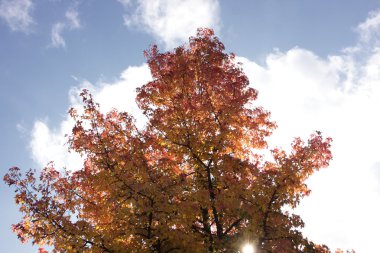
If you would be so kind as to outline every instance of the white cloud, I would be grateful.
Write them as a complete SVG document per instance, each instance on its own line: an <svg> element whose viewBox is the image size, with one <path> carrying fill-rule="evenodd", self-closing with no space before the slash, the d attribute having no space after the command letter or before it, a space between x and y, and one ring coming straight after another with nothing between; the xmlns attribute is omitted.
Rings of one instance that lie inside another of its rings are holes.
<svg viewBox="0 0 380 253"><path fill-rule="evenodd" d="M306 223L305 232L310 238L333 248L353 248L359 252L378 252L377 240L380 208L379 146L380 140L380 76L380 50L377 45L379 40L375 32L367 35L372 39L366 41L360 40L355 50L343 50L342 54L321 58L309 50L294 48L286 52L275 52L267 56L265 65L261 66L245 58L237 58L243 63L245 73L249 76L252 86L258 89L259 93L258 103L272 112L272 118L280 125L270 140L271 146L289 146L293 137L298 136L305 138L315 130L321 130L325 135L334 138L332 149L334 157L330 167L315 174L309 181L312 192L311 196L305 199L298 210ZM360 39L367 33L370 29L364 29L360 34Z"/></svg>
<svg viewBox="0 0 380 253"><path fill-rule="evenodd" d="M99 102L101 106L101 109L105 112L110 111L113 107L121 111L126 111L135 116L137 127L142 128L146 122L146 118L142 113L135 102L136 94L136 88L141 86L145 84L151 80L151 74L148 65L144 64L140 66L133 66L129 67L121 73L120 80L110 84L108 83L100 83L100 88L94 91L94 96L95 100Z"/></svg>
<svg viewBox="0 0 380 253"><path fill-rule="evenodd" d="M81 23L77 9L72 7L67 10L65 14L66 20L62 22L58 22L54 24L53 24L51 32L51 41L49 46L51 47L58 48L64 48L66 47L66 43L64 38L62 34L64 30L68 29L72 30L79 29L82 27Z"/></svg>
<svg viewBox="0 0 380 253"><path fill-rule="evenodd" d="M64 38L62 37L62 33L65 27L65 24L60 22L59 23L55 23L52 27L51 34L51 46L56 48L63 47L63 49L66 45Z"/></svg>
<svg viewBox="0 0 380 253"><path fill-rule="evenodd" d="M216 29L217 31L220 25L219 12L219 4L217 0L150 0L152 1L137 0L137 8L132 14L124 16L125 24L130 27L137 27L152 35L161 42L165 44L166 48L170 49L188 40L188 37L194 34L199 27L207 27Z"/></svg>
<svg viewBox="0 0 380 253"><path fill-rule="evenodd" d="M135 117L137 126L142 127L145 123L145 118L135 103L135 98L136 94L135 89L151 80L150 72L147 65L146 64L136 67L129 67L123 72L118 80L112 83L99 82L98 84L94 85L85 80L77 87L73 87L69 93L70 107L81 109L82 105L79 94L83 88L89 89L97 102L100 103L102 112L107 112L113 108L131 113ZM30 145L33 159L41 168L49 162L53 160L57 168L61 168L65 167L71 170L76 170L81 168L83 164L81 157L74 152L68 153L67 139L66 134L70 134L74 123L72 119L67 116L60 124L58 129L50 129L47 120L40 120L36 122L32 131Z"/></svg>
<svg viewBox="0 0 380 253"><path fill-rule="evenodd" d="M71 170L77 170L81 168L83 163L81 158L79 154L71 152L71 153L68 152L67 139L64 135L70 133L72 128L73 122L69 119L64 120L58 129L50 130L46 121L36 121L33 128L32 132L30 145L32 152L32 157L36 163L42 167L46 166L48 162L53 161L57 168L61 168L65 167Z"/></svg>
<svg viewBox="0 0 380 253"><path fill-rule="evenodd" d="M78 11L75 9L70 9L66 11L65 15L67 19L69 27L72 29L77 29L81 28L81 23L79 17Z"/></svg>
<svg viewBox="0 0 380 253"><path fill-rule="evenodd" d="M0 0L0 18L4 19L12 31L21 31L29 34L32 25L34 24L34 21L30 14L33 9L33 4L32 0Z"/></svg>
<svg viewBox="0 0 380 253"><path fill-rule="evenodd" d="M380 19L380 10L371 12L370 13L368 17L365 21L358 25L357 30L359 31L361 40L365 42L368 42L374 34L378 34L379 33Z"/></svg>

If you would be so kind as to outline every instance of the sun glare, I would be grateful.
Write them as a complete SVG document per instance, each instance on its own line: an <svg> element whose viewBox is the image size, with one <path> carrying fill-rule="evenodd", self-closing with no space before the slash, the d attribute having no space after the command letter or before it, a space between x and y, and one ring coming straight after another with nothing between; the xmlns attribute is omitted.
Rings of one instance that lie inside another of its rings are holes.
<svg viewBox="0 0 380 253"><path fill-rule="evenodd" d="M254 249L252 245L250 244L245 244L242 249L242 253L254 253Z"/></svg>

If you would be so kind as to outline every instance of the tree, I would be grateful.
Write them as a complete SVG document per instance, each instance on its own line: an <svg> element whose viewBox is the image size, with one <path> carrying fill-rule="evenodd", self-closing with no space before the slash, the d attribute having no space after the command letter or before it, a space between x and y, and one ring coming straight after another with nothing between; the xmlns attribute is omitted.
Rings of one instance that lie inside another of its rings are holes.
<svg viewBox="0 0 380 253"><path fill-rule="evenodd" d="M145 53L154 80L138 89L137 102L149 121L143 130L137 128L132 117L126 113L114 110L104 115L88 91L83 89L84 112L80 114L73 108L69 112L76 122L69 140L70 150L81 153L86 159L80 171L57 170L51 162L37 177L35 170L29 170L24 177L18 168L11 168L4 178L7 184L16 187L16 201L24 215L23 220L12 227L22 242L32 238L33 243L53 245L54 252L239 252L245 242L253 242L258 252L330 252L326 246L317 245L305 238L300 231L304 224L300 217L290 211L297 206L302 198L310 193L304 181L319 168L327 167L331 159L330 138L323 138L320 132L315 132L306 143L299 138L293 140L291 153L278 148L270 151L272 158L266 162L262 151L267 149L266 137L270 136L276 125L270 119L270 113L253 104L257 96L257 91L249 86L249 82L233 55L225 53L223 45L210 29L199 29L196 37L190 37L189 44L161 54L154 45Z"/></svg>

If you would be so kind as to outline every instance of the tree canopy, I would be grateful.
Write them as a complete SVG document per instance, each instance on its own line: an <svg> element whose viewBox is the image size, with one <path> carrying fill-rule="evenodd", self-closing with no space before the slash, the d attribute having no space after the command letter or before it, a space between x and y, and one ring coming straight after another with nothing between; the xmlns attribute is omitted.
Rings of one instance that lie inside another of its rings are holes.
<svg viewBox="0 0 380 253"><path fill-rule="evenodd" d="M327 166L332 157L330 150L331 139L322 137L320 132L312 133L310 139L305 141L295 137L290 153L278 148L270 150L271 159L262 154L267 148L266 139L276 127L268 112L254 103L258 93L250 84L233 54L224 53L224 46L210 29L199 29L197 35L189 39L189 43L172 51L160 53L156 45L145 52L153 80L139 88L136 102L149 121L143 129L136 128L134 118L127 113L114 110L103 114L89 92L85 89L81 94L84 104L84 112L79 114L74 108L68 112L76 122L68 141L70 150L81 153L85 160L82 169L77 171L55 168L52 162L39 174L31 169L24 176L18 167L11 168L4 178L6 183L16 188L16 202L24 216L13 228L21 241L31 240L39 245L52 245L55 252L240 252L243 245L248 242L254 245L256 252L329 252L328 247L315 244L303 236L300 229L304 226L302 219L292 211L310 191L305 183L306 179L316 171Z"/></svg>

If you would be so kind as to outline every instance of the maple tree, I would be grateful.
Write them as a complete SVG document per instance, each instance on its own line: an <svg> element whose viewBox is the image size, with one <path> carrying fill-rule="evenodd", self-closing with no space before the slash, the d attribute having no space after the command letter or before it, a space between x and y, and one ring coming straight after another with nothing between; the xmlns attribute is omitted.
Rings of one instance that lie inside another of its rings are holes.
<svg viewBox="0 0 380 253"><path fill-rule="evenodd" d="M246 241L254 244L257 252L330 252L326 246L315 244L303 236L300 230L304 225L302 219L291 211L310 192L305 183L306 179L317 170L327 166L332 157L330 150L331 139L322 137L320 132L316 132L305 142L295 137L290 153L278 148L270 151L273 159L266 161L261 151L267 149L266 137L270 136L276 125L271 121L269 112L253 104L257 96L257 91L251 87L239 64L235 63L234 54L225 54L223 45L210 29L199 29L197 36L189 38L189 44L164 53L159 52L155 45L145 52L153 80L138 89L136 101L149 120L144 129L137 128L131 115L114 110L106 114L101 113L98 105L87 90L82 91L84 110L82 114L71 108L69 113L76 122L69 140L70 149L83 155L85 161L82 169L74 172L55 168L52 162L38 175L33 169L22 175L19 168L11 168L4 178L6 183L16 188L16 201L25 217L12 227L22 242L32 239L33 243L53 246L55 252L239 252Z"/></svg>

